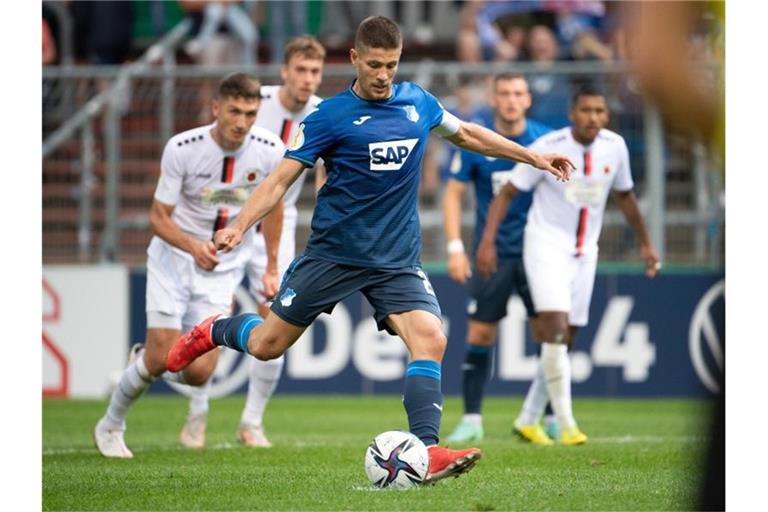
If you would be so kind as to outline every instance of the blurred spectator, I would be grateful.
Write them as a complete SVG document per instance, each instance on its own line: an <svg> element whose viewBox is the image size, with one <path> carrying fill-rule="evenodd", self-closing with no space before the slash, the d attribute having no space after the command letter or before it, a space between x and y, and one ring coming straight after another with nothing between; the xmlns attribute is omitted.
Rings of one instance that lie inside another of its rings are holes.
<svg viewBox="0 0 768 512"><path fill-rule="evenodd" d="M283 60L283 51L288 41L293 38L307 34L307 3L303 0L286 1L282 0L270 0L268 4L269 18L269 32L270 62L275 63L281 63Z"/></svg>
<svg viewBox="0 0 768 512"><path fill-rule="evenodd" d="M354 35L353 30L363 19L372 14L369 7L366 2L344 0L340 1L325 2L323 5L323 20L320 31L321 34L320 39L325 47L335 49L346 48L347 44L352 40Z"/></svg>
<svg viewBox="0 0 768 512"><path fill-rule="evenodd" d="M46 65L55 63L57 58L57 49L55 40L53 34L47 21L43 17L42 22L42 64Z"/></svg>
<svg viewBox="0 0 768 512"><path fill-rule="evenodd" d="M614 56L614 52L610 45L601 40L601 35L606 27L606 7L604 2L597 0L547 0L544 7L554 14L554 27L561 47L565 49L565 53L578 60L585 60L598 59L608 63Z"/></svg>
<svg viewBox="0 0 768 512"><path fill-rule="evenodd" d="M463 6L460 16L460 27L457 39L457 58L463 62L498 61L509 61L519 59L524 47L526 27L533 23L533 12L541 8L541 2L524 0L514 1L498 1L468 0Z"/></svg>
<svg viewBox="0 0 768 512"><path fill-rule="evenodd" d="M434 32L432 28L432 2L428 0L397 0L393 2L394 12L394 19L400 26L406 41L413 41L420 44L428 44L434 41Z"/></svg>
<svg viewBox="0 0 768 512"><path fill-rule="evenodd" d="M548 72L554 65L560 54L559 46L553 31L544 25L536 25L529 30L527 46L528 53L537 70L529 76L529 83L533 99L533 104L529 111L530 116L555 129L561 128L569 124L568 114L570 102L571 88L567 75L560 73Z"/></svg>
<svg viewBox="0 0 768 512"><path fill-rule="evenodd" d="M116 1L101 1L95 2L76 0L69 4L74 24L74 32L76 39L76 54L91 64L96 65L122 64L130 57L133 39L133 17L134 11L132 2Z"/></svg>
<svg viewBox="0 0 768 512"><path fill-rule="evenodd" d="M258 30L251 17L251 9L255 1L249 0L241 3L233 0L199 1L181 0L182 7L195 19L199 20L199 30L196 37L188 41L184 48L187 54L205 64L238 63L250 68L257 64L256 53L259 37ZM232 34L239 40L239 47L240 59L231 57L233 39ZM228 32L221 38L217 38L219 31L224 27Z"/></svg>

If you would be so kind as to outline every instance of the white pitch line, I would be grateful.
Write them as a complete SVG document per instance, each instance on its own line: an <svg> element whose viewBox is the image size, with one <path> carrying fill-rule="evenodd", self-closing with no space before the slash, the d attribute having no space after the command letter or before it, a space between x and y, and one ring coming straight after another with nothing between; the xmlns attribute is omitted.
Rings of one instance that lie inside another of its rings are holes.
<svg viewBox="0 0 768 512"><path fill-rule="evenodd" d="M708 440L708 437L704 436L685 435L681 436L657 436L651 435L639 436L628 435L624 436L590 437L588 443L609 444L623 444L646 443L652 443L675 442L685 443L704 442Z"/></svg>
<svg viewBox="0 0 768 512"><path fill-rule="evenodd" d="M639 444L672 442L683 443L703 443L710 439L706 436L685 435L681 436L655 436L651 435L639 436L628 435L624 436L590 437L589 444ZM96 447L64 447L42 449L42 456L54 456L72 454L80 454L97 453ZM190 449L177 445L139 445L130 449L135 453L158 452L191 451ZM297 441L280 446L295 448L345 446L345 444L318 442ZM223 442L214 444L204 448L212 451L233 449L243 447L236 443Z"/></svg>

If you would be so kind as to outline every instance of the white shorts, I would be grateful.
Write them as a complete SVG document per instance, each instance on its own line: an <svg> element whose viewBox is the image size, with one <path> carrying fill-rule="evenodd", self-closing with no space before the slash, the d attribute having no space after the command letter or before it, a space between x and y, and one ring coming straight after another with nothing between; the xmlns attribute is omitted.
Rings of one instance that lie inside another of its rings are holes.
<svg viewBox="0 0 768 512"><path fill-rule="evenodd" d="M531 243L526 238L523 255L525 269L532 300L537 312L550 311L562 311L568 313L570 325L580 327L587 325L597 263L597 257L582 256L578 257L552 245Z"/></svg>
<svg viewBox="0 0 768 512"><path fill-rule="evenodd" d="M195 264L193 259L174 251L170 245L156 237L152 241L148 250L146 298L147 327L177 329L186 331L206 318L215 314L230 314L235 290L242 272L238 269L215 272L204 271Z"/></svg>
<svg viewBox="0 0 768 512"><path fill-rule="evenodd" d="M257 300L260 304L266 304L270 301L263 295L263 284L262 279L266 270L267 259L266 244L263 235L254 237L254 246L253 255L246 265L246 271L248 278L250 292ZM287 209L283 222L283 228L280 240L280 245L278 251L278 280L282 281L283 276L288 267L295 257L295 234L296 218L289 216Z"/></svg>

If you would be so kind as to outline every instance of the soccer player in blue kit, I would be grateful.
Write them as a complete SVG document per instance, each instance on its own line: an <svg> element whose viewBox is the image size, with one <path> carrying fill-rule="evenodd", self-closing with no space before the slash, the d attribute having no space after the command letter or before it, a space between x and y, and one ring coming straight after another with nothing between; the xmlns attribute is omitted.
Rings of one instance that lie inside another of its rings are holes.
<svg viewBox="0 0 768 512"><path fill-rule="evenodd" d="M461 199L469 183L474 184L476 199L475 227L471 254L475 254L482 235L489 206L494 196L507 180L510 173L508 161L485 156L464 149L452 163L450 178L446 185L443 202L445 232L448 243L448 274L454 280L463 284L469 280L468 322L464 362L462 368L464 414L458 426L445 440L450 444L461 444L482 440L484 433L482 423L481 408L485 385L490 374L491 349L495 342L498 323L507 313L507 302L513 290L521 297L534 327L536 314L528 288L522 257L523 232L533 193L520 194L508 211L495 238L499 262L497 271L487 279L471 271L471 264L461 239ZM482 121L490 128L525 147L552 129L525 116L532 102L526 77L522 74L506 72L493 77L490 104L493 110L491 117ZM524 438L536 444L554 444L538 424L515 430Z"/></svg>
<svg viewBox="0 0 768 512"><path fill-rule="evenodd" d="M302 171L321 157L326 164L327 182L319 191L312 221L312 232L304 253L291 262L266 320L255 314L242 314L227 318L212 316L178 339L168 355L168 368L176 372L216 346L226 346L266 361L282 355L321 312L331 312L336 303L359 290L373 306L378 327L403 338L409 351L403 400L411 432L427 445L430 459L426 484L469 471L481 456L479 449L451 450L437 445L442 410L441 363L446 345L439 306L430 282L420 266L421 238L417 198L421 164L430 131L434 131L456 145L494 157L525 162L566 181L574 164L560 155L535 153L481 126L462 122L444 110L436 98L413 82L393 83L402 50L402 38L398 26L386 17L374 16L361 21L349 56L358 76L347 90L321 103L316 111L305 118L278 168L251 195L240 214L226 227L213 235L217 248L226 252L237 246L244 232L273 208Z"/></svg>

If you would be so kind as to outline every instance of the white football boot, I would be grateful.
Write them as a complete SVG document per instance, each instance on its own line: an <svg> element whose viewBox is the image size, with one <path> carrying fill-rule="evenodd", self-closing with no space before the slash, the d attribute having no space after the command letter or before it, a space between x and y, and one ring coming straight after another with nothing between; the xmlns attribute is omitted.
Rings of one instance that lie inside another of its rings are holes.
<svg viewBox="0 0 768 512"><path fill-rule="evenodd" d="M257 425L241 424L238 433L238 440L246 446L260 448L269 448L273 445L266 437L262 425Z"/></svg>
<svg viewBox="0 0 768 512"><path fill-rule="evenodd" d="M94 430L94 440L97 448L104 457L113 458L122 458L129 459L133 458L133 454L127 447L124 441L124 432L125 428L124 424L121 428L113 428L109 427L103 417L97 424Z"/></svg>
<svg viewBox="0 0 768 512"><path fill-rule="evenodd" d="M184 447L197 449L205 447L207 417L207 413L202 414L192 415L188 416L180 435L180 442Z"/></svg>

